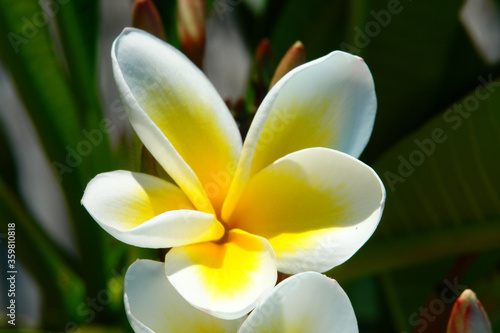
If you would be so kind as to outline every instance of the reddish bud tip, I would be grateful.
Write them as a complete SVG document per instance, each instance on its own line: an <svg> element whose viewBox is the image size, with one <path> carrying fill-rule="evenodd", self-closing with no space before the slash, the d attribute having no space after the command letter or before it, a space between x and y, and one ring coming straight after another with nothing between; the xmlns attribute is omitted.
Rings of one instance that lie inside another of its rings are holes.
<svg viewBox="0 0 500 333"><path fill-rule="evenodd" d="M255 53L255 64L257 68L262 69L260 68L265 68L269 63L272 56L272 49L270 41L267 39L263 39L258 45L256 50Z"/></svg>
<svg viewBox="0 0 500 333"><path fill-rule="evenodd" d="M453 306L449 320L447 329L447 333L491 333L492 331L488 317L484 309L473 291L469 289L465 289L462 293Z"/></svg>
<svg viewBox="0 0 500 333"><path fill-rule="evenodd" d="M180 41L184 52L197 66L201 68L205 46L205 0L177 0L177 27Z"/></svg>
<svg viewBox="0 0 500 333"><path fill-rule="evenodd" d="M137 28L144 30L152 34L157 37L166 41L167 39L166 33L161 18L157 9L152 0L135 0L132 13L132 25Z"/></svg>
<svg viewBox="0 0 500 333"><path fill-rule="evenodd" d="M272 78L270 83L269 90L275 84L287 73L296 67L304 63L306 59L305 54L305 48L301 41L296 41L290 48L283 57L278 65Z"/></svg>

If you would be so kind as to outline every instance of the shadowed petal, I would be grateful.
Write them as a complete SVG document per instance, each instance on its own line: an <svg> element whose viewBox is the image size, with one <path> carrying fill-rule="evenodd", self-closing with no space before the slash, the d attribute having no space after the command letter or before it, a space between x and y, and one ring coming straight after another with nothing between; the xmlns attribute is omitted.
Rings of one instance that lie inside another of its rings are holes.
<svg viewBox="0 0 500 333"><path fill-rule="evenodd" d="M338 332L345 333L358 333L357 322L354 311L348 297L336 281L318 273L310 272L304 272L293 276L285 280L275 287L271 294L260 303L243 324L238 333L292 333L297 332L320 333Z"/></svg>
<svg viewBox="0 0 500 333"><path fill-rule="evenodd" d="M181 297L165 276L164 263L147 260L138 260L129 267L126 274L124 284L124 297L126 312L130 323L136 333L141 332L175 333L184 332L212 332L216 333L235 332L246 317L230 321L216 318L193 307Z"/></svg>

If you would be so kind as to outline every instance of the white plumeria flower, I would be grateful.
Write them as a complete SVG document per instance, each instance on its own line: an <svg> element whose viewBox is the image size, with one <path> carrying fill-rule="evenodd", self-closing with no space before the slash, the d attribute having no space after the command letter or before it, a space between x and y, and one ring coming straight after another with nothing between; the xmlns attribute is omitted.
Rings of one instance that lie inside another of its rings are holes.
<svg viewBox="0 0 500 333"><path fill-rule="evenodd" d="M345 333L358 332L357 322L354 311L348 297L336 281L316 272L306 272L295 275L278 284L257 306L250 315L231 320L226 320L214 317L193 307L178 293L165 276L163 263L147 260L138 260L130 266L125 276L124 289L124 298L127 315L134 331L138 333L167 332L179 333L186 332L192 333L207 332L269 333L306 332L312 333L329 332L340 332Z"/></svg>
<svg viewBox="0 0 500 333"><path fill-rule="evenodd" d="M270 91L260 106L243 144L236 124L224 102L202 72L175 48L141 30L126 28L114 42L112 56L115 79L129 118L142 142L177 184L149 175L125 171L98 174L87 186L82 201L87 210L104 229L119 240L135 246L153 248L172 248L165 257L166 274L173 286L193 306L224 319L238 318L254 308L260 296L274 287L278 270L288 274L310 271L324 272L350 258L370 237L379 223L385 199L384 187L375 172L357 159L371 135L376 109L376 100L373 81L369 70L361 58L342 52L335 52L299 67L284 76Z"/></svg>

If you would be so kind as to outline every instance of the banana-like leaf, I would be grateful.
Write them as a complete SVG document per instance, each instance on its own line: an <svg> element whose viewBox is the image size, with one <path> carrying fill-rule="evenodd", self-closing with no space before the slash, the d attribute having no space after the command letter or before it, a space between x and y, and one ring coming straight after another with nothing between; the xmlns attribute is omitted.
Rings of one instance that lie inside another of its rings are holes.
<svg viewBox="0 0 500 333"><path fill-rule="evenodd" d="M9 232L13 235L14 242L13 257L8 257L14 261L7 266L8 271L15 271L14 275L23 274L18 265L20 261L30 271L44 296L42 309L43 315L43 323L50 326L59 323L62 317L66 320L80 320L81 315L77 311L79 305L84 303L84 286L82 281L75 271L74 263L67 256L50 238L24 207L21 201L6 185L0 178L0 215L2 219L2 232L5 236L4 240L7 244Z"/></svg>
<svg viewBox="0 0 500 333"><path fill-rule="evenodd" d="M323 56L334 50L338 50L340 43L344 40L346 32L345 24L344 20L348 12L348 2L336 1L328 1L314 0L312 1L302 0L297 1L279 2L270 1L267 11L267 15L259 23L248 27L249 32L247 33L251 38L256 29L263 30L266 26L269 32L265 31L259 35L270 35L274 56L273 62L275 67L278 64L281 58L291 46L298 40L302 41L305 47L307 59L310 60Z"/></svg>
<svg viewBox="0 0 500 333"><path fill-rule="evenodd" d="M37 1L31 0L24 1L2 0L0 4L0 55L13 80L18 92L33 121L51 158L60 157L63 161L66 153L63 144L76 145L80 129L77 107L62 65L58 59L49 30L47 15Z"/></svg>
<svg viewBox="0 0 500 333"><path fill-rule="evenodd" d="M499 246L500 242L500 155L500 82L487 83L491 80L491 75L479 79L480 86L469 95L451 106L419 130L404 139L376 162L374 168L382 179L387 191L386 208L379 226L372 238L348 261L329 273L337 279L350 278L388 271L397 268L464 253L481 251Z"/></svg>
<svg viewBox="0 0 500 333"><path fill-rule="evenodd" d="M408 1L395 1L378 0L370 1L364 14L364 22L349 28L351 32L344 49L361 55L369 66L374 78L378 101L378 113L372 138L364 154L364 159L371 163L389 148L409 133L417 129L459 96L465 94L477 84L476 76L488 69L474 50L459 20L459 12L463 2L454 0L434 1L430 0Z"/></svg>
<svg viewBox="0 0 500 333"><path fill-rule="evenodd" d="M57 55L49 29L47 15L51 14L41 7L37 0L16 1L12 0L0 0L0 56L11 75L15 87L33 122L45 151L60 180L74 225L74 229L83 265L82 269L87 285L87 292L92 296L107 286L103 266L103 255L100 238L102 233L80 204L83 191L83 183L95 174L90 166L92 158L88 156L98 145L93 145L89 137L91 129L83 127L83 122L79 114L79 106L71 88L71 84ZM68 1L59 0L61 6Z"/></svg>
<svg viewBox="0 0 500 333"><path fill-rule="evenodd" d="M113 169L113 159L109 159L111 152L107 131L103 129L103 124L108 120L104 119L98 91L97 64L97 47L98 43L100 3L96 0L73 0L60 3L56 0L52 0L53 6L52 13L57 24L59 34L68 68L73 94L78 102L79 111L85 133L93 133L94 137L92 155L88 160L90 164L87 175L83 179L84 184L97 173ZM100 143L94 144L98 139Z"/></svg>

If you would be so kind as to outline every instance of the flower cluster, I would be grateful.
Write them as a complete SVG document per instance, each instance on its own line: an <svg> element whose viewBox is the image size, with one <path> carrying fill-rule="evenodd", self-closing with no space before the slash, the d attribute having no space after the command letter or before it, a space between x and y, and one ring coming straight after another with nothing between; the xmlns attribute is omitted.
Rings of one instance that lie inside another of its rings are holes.
<svg viewBox="0 0 500 333"><path fill-rule="evenodd" d="M255 332L326 331L357 332L357 324L349 299L335 281L315 272L324 272L346 261L367 241L379 223L385 200L383 183L372 169L357 159L369 140L376 112L376 99L372 75L361 58L342 52L335 52L295 68L274 85L259 107L244 142L227 106L203 73L175 48L143 31L127 28L115 41L112 51L114 76L131 124L145 146L170 176L171 181L147 174L125 171L116 171L98 175L87 185L82 203L100 226L116 238L131 245L150 248L170 248L163 263L141 260L130 266L125 279L125 302L130 322L137 332ZM278 272L295 275L276 286Z"/></svg>

